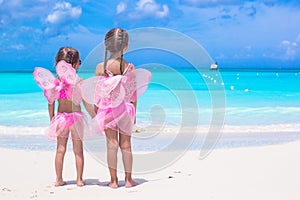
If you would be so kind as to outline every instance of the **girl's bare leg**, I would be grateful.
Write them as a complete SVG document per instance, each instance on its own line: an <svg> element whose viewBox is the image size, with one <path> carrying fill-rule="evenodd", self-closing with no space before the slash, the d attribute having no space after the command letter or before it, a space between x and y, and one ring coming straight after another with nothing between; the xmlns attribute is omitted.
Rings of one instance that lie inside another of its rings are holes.
<svg viewBox="0 0 300 200"><path fill-rule="evenodd" d="M82 140L78 139L72 139L73 145L73 151L75 155L76 165L77 174L77 178L76 183L77 181L77 186L84 186L84 183L82 178L84 166L84 162L83 147Z"/></svg>
<svg viewBox="0 0 300 200"><path fill-rule="evenodd" d="M63 167L64 157L66 150L66 149L68 138L58 137L57 138L57 147L55 161L56 177L56 181L55 186L61 186L65 184L64 180L63 182L62 173Z"/></svg>
<svg viewBox="0 0 300 200"><path fill-rule="evenodd" d="M129 187L136 186L138 183L132 180L132 170L133 160L131 146L131 136L126 135L124 134L120 134L120 144L119 144L121 149L123 162L125 171L125 187Z"/></svg>
<svg viewBox="0 0 300 200"><path fill-rule="evenodd" d="M118 143L118 132L111 129L107 129L105 132L106 136L107 148L107 161L110 174L111 178L111 182L107 185L112 188L118 188L117 168L117 161Z"/></svg>

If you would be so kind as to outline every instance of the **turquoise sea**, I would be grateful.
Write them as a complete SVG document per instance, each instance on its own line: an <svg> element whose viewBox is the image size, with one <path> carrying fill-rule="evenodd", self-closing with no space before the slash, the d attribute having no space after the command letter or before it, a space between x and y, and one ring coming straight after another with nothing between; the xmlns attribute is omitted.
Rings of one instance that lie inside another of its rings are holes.
<svg viewBox="0 0 300 200"><path fill-rule="evenodd" d="M137 126L150 130L152 126L164 126L163 135L157 136L155 146L150 143L145 143L133 140L135 150L155 150L168 141L173 129L183 126L193 126L198 125L203 132L197 138L191 148L198 149L205 137L205 131L212 123L212 116L214 111L220 109L216 104L225 106L219 113L221 117L217 123L223 124L223 132L216 147L219 148L276 144L293 141L300 140L300 69L281 70L277 69L221 69L217 71L198 71L194 69L149 69L152 73L152 79L148 89L139 99L137 111ZM48 126L49 122L47 107L47 102L44 97L42 90L38 87L33 78L32 72L0 72L0 147L13 148L46 150L55 148L55 143L47 141L43 134L44 129ZM93 76L92 72L79 72L79 76L86 78ZM186 116L191 118L185 121Z"/></svg>

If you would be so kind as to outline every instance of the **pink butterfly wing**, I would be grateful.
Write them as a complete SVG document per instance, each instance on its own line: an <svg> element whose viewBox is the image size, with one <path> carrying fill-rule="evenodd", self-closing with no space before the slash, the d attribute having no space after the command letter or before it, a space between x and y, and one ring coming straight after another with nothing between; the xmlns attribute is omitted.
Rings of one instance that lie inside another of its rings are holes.
<svg viewBox="0 0 300 200"><path fill-rule="evenodd" d="M51 89L55 87L55 78L52 73L48 70L44 68L38 67L36 67L33 73L35 81L38 83L39 87L40 87L44 90L46 90Z"/></svg>
<svg viewBox="0 0 300 200"><path fill-rule="evenodd" d="M127 76L126 83L122 84L125 89L126 96L125 97L125 101L129 102L133 102L137 100L139 96L143 94L147 89L150 81L151 79L151 72L145 69L140 68L130 72Z"/></svg>
<svg viewBox="0 0 300 200"><path fill-rule="evenodd" d="M67 96L74 104L79 105L81 103L82 99L81 90L80 88L81 82L78 83L74 86L71 88L67 90L66 89L66 94Z"/></svg>
<svg viewBox="0 0 300 200"><path fill-rule="evenodd" d="M80 87L81 89L82 98L88 103L97 105L99 108L103 108L113 107L117 106L124 97L124 93L121 88L121 93L119 92L120 90L120 82L122 78L122 76L107 77L101 76L96 76L91 78L90 78L83 81Z"/></svg>
<svg viewBox="0 0 300 200"><path fill-rule="evenodd" d="M122 94L122 88L120 92L120 83L122 79L122 76L105 77L101 76L100 76L97 83L96 83L94 99L95 104L100 108L112 108L118 106L121 102L124 97L124 91Z"/></svg>
<svg viewBox="0 0 300 200"><path fill-rule="evenodd" d="M44 90L44 95L48 101L49 104L53 104L55 100L59 98L59 92L53 88L52 89Z"/></svg>
<svg viewBox="0 0 300 200"><path fill-rule="evenodd" d="M61 79L65 80L68 84L75 85L75 84L78 80L77 73L76 75L76 71L72 66L72 65L68 63L63 60L62 60L58 62L56 66L56 70L57 74Z"/></svg>
<svg viewBox="0 0 300 200"><path fill-rule="evenodd" d="M124 103L125 95L126 97L126 92L122 84L122 82L118 82L120 83L113 89L115 90L112 90L110 94L111 98L111 107L114 108L118 107L123 101Z"/></svg>
<svg viewBox="0 0 300 200"><path fill-rule="evenodd" d="M131 72L129 72L127 76L120 75L109 77L98 76L87 79L83 81L80 87L81 89L82 98L88 103L97 105L100 108L110 108L108 107L114 108L119 106L123 102L131 102L136 101L139 96L145 92L148 87L151 78L151 74L148 70L142 69L138 69Z"/></svg>
<svg viewBox="0 0 300 200"><path fill-rule="evenodd" d="M79 105L82 99L81 96L81 90L79 85L78 84L79 80L80 82L80 78L77 76L76 71L72 66L72 65L68 63L63 60L61 60L61 61L57 63L56 68L57 75L59 76L61 80L67 82L67 83L72 86L66 90L67 94L67 97L71 100L76 104Z"/></svg>
<svg viewBox="0 0 300 200"><path fill-rule="evenodd" d="M80 88L82 97L87 103L91 104L95 104L94 100L95 96L96 92L95 94L96 88L95 90L98 80L99 82L99 77L95 77L89 78L85 80L84 79L80 85Z"/></svg>
<svg viewBox="0 0 300 200"><path fill-rule="evenodd" d="M55 83L56 79L50 71L44 68L38 67L36 67L33 73L35 81L38 83L39 87L43 89L44 91L44 96L47 98L48 102L48 103L52 104L55 100L55 99L59 97L59 93L55 90Z"/></svg>

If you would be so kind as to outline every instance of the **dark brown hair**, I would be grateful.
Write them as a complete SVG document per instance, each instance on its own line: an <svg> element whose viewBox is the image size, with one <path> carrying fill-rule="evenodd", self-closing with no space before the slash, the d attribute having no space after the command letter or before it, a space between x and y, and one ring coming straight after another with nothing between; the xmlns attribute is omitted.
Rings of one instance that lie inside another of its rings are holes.
<svg viewBox="0 0 300 200"><path fill-rule="evenodd" d="M63 60L72 65L72 68L79 60L79 51L72 47L61 47L56 55L56 62L55 64L56 66L59 61Z"/></svg>
<svg viewBox="0 0 300 200"><path fill-rule="evenodd" d="M109 30L106 35L105 38L105 51L104 66L104 70L106 70L107 61L107 57L108 51L112 54L121 53L120 70L122 75L122 69L123 55L123 51L128 44L128 34L124 29L120 28L114 28L110 30Z"/></svg>

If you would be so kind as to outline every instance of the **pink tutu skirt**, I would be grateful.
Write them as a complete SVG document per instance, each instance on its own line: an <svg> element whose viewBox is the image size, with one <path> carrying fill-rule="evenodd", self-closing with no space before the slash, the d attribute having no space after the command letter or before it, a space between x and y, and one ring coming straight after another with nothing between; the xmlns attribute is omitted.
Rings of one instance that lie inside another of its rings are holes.
<svg viewBox="0 0 300 200"><path fill-rule="evenodd" d="M63 112L65 113L57 113L57 114L51 121L50 126L46 131L47 138L51 140L56 140L58 136L59 137L69 138L70 132L71 134L72 139L76 139L81 140L79 139L84 139L89 131L88 126L87 119L84 113L82 112L77 112L67 113Z"/></svg>
<svg viewBox="0 0 300 200"><path fill-rule="evenodd" d="M92 129L93 134L101 135L105 135L105 130L109 128L111 129L127 135L131 135L134 124L135 113L135 109L133 104L132 103L128 103L122 102L118 107L114 108L100 109L99 107L96 117L93 118L91 123Z"/></svg>

